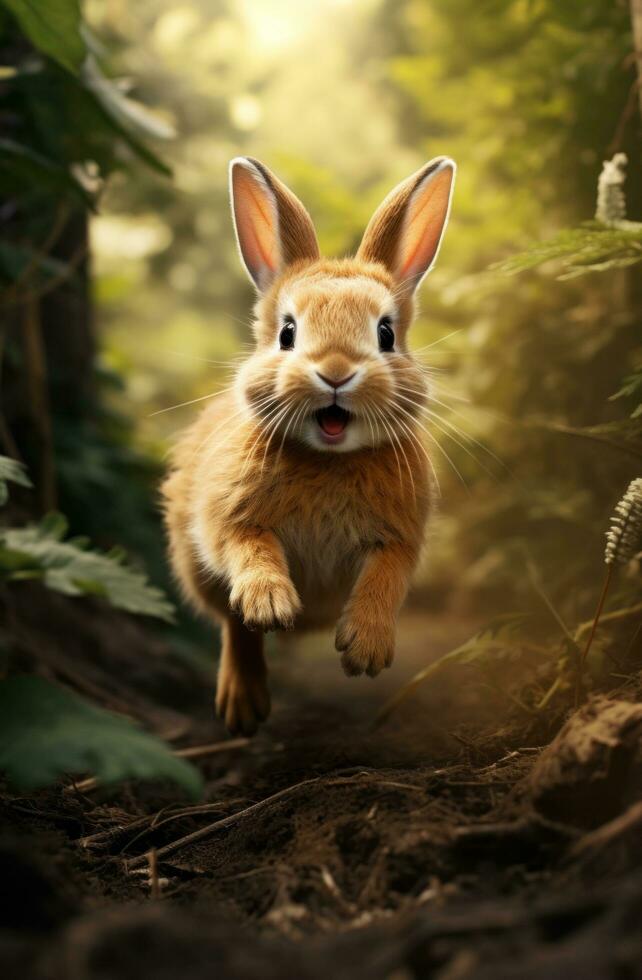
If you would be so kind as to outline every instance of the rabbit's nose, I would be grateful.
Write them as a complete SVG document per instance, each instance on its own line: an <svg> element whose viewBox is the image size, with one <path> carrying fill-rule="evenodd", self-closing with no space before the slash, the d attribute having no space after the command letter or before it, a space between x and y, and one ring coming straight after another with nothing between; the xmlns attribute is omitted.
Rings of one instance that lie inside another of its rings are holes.
<svg viewBox="0 0 642 980"><path fill-rule="evenodd" d="M355 377L356 371L339 379L329 377L318 371L316 373L320 379L330 387L336 390L345 385Z"/></svg>

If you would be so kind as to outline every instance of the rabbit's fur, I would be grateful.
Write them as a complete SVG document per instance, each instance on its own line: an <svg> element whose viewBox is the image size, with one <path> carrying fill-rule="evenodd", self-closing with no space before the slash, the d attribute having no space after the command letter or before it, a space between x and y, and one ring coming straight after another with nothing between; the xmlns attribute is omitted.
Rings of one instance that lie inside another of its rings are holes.
<svg viewBox="0 0 642 980"><path fill-rule="evenodd" d="M241 257L258 290L254 328L256 348L240 368L231 390L216 397L179 441L163 491L173 569L185 593L198 610L221 621L223 635L216 708L230 730L251 734L270 711L261 636L266 630L336 624L336 642L346 674L376 674L393 661L396 619L420 552L431 496L430 464L417 434L419 416L428 396L424 374L407 350L406 337L413 314L413 292L435 259L448 216L455 167L446 157L432 161L393 191L372 218L355 259L327 260L320 258L312 220L295 196L259 162L241 157L230 164L232 206Z"/></svg>

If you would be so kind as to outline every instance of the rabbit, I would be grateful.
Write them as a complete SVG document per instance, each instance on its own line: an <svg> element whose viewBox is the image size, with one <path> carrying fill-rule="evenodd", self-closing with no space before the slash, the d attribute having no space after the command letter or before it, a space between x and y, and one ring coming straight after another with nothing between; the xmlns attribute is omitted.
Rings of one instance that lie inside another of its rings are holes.
<svg viewBox="0 0 642 980"><path fill-rule="evenodd" d="M253 734L271 710L262 640L265 631L314 628L336 624L336 647L346 674L375 676L394 659L396 620L422 547L432 493L431 463L418 437L419 416L429 397L424 373L407 348L407 336L414 310L414 292L436 259L449 216L456 166L448 157L435 158L395 188L373 214L354 258L322 259L311 217L297 198L262 162L241 156L230 163L230 193L234 226L241 260L258 293L253 328L256 347L240 367L229 390L215 396L177 443L162 493L172 569L184 593L198 611L221 622L222 636L215 708L231 733Z"/></svg>

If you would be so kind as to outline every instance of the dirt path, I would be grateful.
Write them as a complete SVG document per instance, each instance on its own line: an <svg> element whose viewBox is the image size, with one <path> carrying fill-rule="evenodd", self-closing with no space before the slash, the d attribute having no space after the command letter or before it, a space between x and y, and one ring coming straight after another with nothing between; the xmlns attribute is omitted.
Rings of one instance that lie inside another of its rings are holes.
<svg viewBox="0 0 642 980"><path fill-rule="evenodd" d="M433 976L443 980L564 977L642 977L642 943L635 924L642 909L642 875L624 862L616 868L611 850L606 867L568 859L569 848L588 831L535 814L526 787L541 747L519 743L520 732L508 724L509 708L500 697L474 686L465 671L449 672L410 701L384 727L374 731L371 723L381 703L421 666L471 635L473 624L409 612L402 619L396 665L378 680L344 678L327 634L287 642L270 651L274 708L270 722L255 740L201 760L208 787L200 810L177 804L170 790L159 788L42 793L35 800L5 799L5 842L0 842L6 908L0 946L9 969L4 975L59 980L249 978L367 977L394 980ZM185 723L181 743L215 742L225 736L213 718L203 679L182 682L181 696L193 689L194 705L169 703L162 710ZM150 879L149 849L156 848L157 866Z"/></svg>

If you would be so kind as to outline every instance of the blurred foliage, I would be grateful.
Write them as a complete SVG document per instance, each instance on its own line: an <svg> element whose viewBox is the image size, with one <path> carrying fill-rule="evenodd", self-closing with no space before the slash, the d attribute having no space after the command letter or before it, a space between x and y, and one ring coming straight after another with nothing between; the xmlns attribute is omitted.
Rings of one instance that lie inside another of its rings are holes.
<svg viewBox="0 0 642 980"><path fill-rule="evenodd" d="M17 461L4 456L0 456L0 506L5 504L9 497L9 483L15 483L29 489L32 485L31 482L25 471L24 466Z"/></svg>
<svg viewBox="0 0 642 980"><path fill-rule="evenodd" d="M109 393L123 383L116 372L99 362L93 365L93 317L87 288L88 258L83 214L97 210L106 179L116 171L132 174L136 161L148 165L154 173L169 176L170 169L152 150L148 141L173 135L166 121L126 93L127 86L103 73L105 50L81 20L79 0L30 0L29 4L0 0L0 50L4 67L0 75L0 116L4 125L0 145L0 186L2 190L0 261L0 292L6 312L0 330L0 357L4 378L4 449L21 452L38 477L42 454L54 455L58 498L75 532L81 531L106 546L120 541L151 562L156 577L163 581L162 552L153 488L160 472L158 461L134 448L132 422L109 404ZM24 340L23 312L29 303L36 303L37 321L33 327L47 360L39 419L28 418L35 402L32 377L41 373ZM44 447L35 426L48 424L42 418L47 402L51 408L52 446ZM114 493L115 484L128 484L128 493Z"/></svg>
<svg viewBox="0 0 642 980"><path fill-rule="evenodd" d="M142 106L131 100L101 73L91 38L82 25L78 0L0 0L0 117L4 126L0 147L0 221L4 238L0 246L0 296L3 302L0 342L3 399L0 414L0 439L13 458L0 455L0 504L8 504L10 482L25 490L32 487L21 458L31 459L38 474L35 494L18 494L18 505L11 504L0 527L0 590L8 637L19 630L12 603L16 588L30 590L34 581L68 597L98 596L116 608L173 622L173 606L143 573L124 563L124 552L118 548L104 554L89 549L89 538L66 538L68 522L61 514L49 513L37 524L10 526L35 511L38 497L41 511L57 496L71 505L75 526L86 530L98 525L108 538L111 522L106 518L118 478L126 475L134 487L140 471L153 469L131 446L130 427L96 397L92 308L88 298L87 213L95 208L105 176L137 157L164 175L170 172L140 138L167 134ZM67 774L92 772L104 783L130 778L173 780L195 796L201 791L199 772L175 756L163 742L139 730L128 721L97 708L40 677L11 676L0 680L0 767L15 786L32 791ZM151 480L141 480L137 507L120 506L121 523L111 524L121 540L126 539L127 516L134 527L150 507ZM131 502L132 490L116 499ZM95 492L102 482L109 494Z"/></svg>
<svg viewBox="0 0 642 980"><path fill-rule="evenodd" d="M198 798L203 787L199 771L184 760L175 756L163 742L139 729L127 719L91 705L76 695L39 677L15 676L0 682L0 768L7 776L12 787L28 791L43 788L60 778L92 773L101 784L106 785L127 779L148 780L170 780L180 786L193 798Z"/></svg>
<svg viewBox="0 0 642 980"><path fill-rule="evenodd" d="M554 238L506 260L498 266L499 270L511 274L530 269L554 260L563 260L557 278L561 280L576 278L590 272L610 270L636 264L642 261L642 223L634 227L608 227L593 221L580 228L562 231Z"/></svg>

